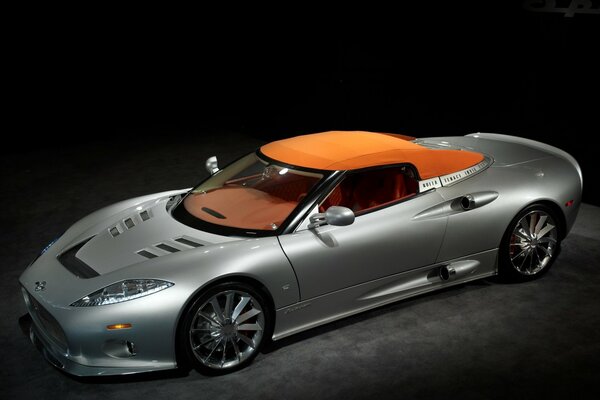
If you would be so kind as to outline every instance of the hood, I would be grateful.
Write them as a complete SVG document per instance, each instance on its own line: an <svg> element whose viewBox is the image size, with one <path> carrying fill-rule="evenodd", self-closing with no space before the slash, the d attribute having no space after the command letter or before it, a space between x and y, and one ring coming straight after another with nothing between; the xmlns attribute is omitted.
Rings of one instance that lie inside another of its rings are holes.
<svg viewBox="0 0 600 400"><path fill-rule="evenodd" d="M134 202L115 214L97 221L71 240L61 249L58 259L68 269L76 275L85 278L106 274L125 267L159 257L165 257L171 254L239 239L200 231L182 224L171 217L169 210L178 194L168 193L168 195L139 202Z"/></svg>

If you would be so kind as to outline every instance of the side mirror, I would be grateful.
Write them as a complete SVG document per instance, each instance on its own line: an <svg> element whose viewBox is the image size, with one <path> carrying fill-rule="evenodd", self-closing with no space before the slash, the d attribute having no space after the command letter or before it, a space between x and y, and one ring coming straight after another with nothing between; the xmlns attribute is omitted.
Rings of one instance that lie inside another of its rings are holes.
<svg viewBox="0 0 600 400"><path fill-rule="evenodd" d="M346 207L336 206L332 206L327 209L325 213L314 214L310 216L310 222L311 222L308 226L309 229L313 229L322 225L327 224L335 226L345 226L350 225L355 221L355 216L352 210Z"/></svg>
<svg viewBox="0 0 600 400"><path fill-rule="evenodd" d="M219 171L218 163L217 158L216 156L212 156L207 159L205 163L206 170L212 175Z"/></svg>

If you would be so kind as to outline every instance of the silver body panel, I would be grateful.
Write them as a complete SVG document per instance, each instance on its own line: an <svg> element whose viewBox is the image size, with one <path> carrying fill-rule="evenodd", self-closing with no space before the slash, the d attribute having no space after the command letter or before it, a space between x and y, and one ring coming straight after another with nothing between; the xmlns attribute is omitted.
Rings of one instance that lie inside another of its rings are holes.
<svg viewBox="0 0 600 400"><path fill-rule="evenodd" d="M308 230L308 217L319 210L316 204L292 233L260 238L222 236L200 231L180 223L171 217L166 205L170 197L185 193L188 189L149 195L121 202L92 213L69 228L54 245L27 268L19 279L27 295L53 317L64 332L67 344L62 344L46 331L34 307L29 304L37 336L48 359L68 372L77 375L123 374L172 368L176 367L175 341L178 324L186 306L200 291L217 281L247 279L264 287L271 297L276 315L273 336L274 340L359 312L408 297L496 274L498 245L511 220L527 205L540 201L546 201L561 212L566 235L575 221L581 198L582 178L580 168L572 157L556 148L524 139L492 134L474 134L463 137L418 139L425 145L471 149L485 154L491 162L486 167L452 182L438 180L434 186L413 198L361 216L350 226L323 226ZM112 305L78 308L69 305L87 294L124 279L160 279L175 283L172 287L145 297ZM88 239L76 256L99 274L89 279L78 278L61 264L58 258L63 252ZM449 264L461 272L453 281L439 279L439 269ZM456 203L465 195L472 195L479 204L475 209L461 210ZM115 350L126 342L135 343L136 354L132 356ZM106 326L119 323L132 323L132 329L110 331ZM183 237L198 243L197 247L185 246L175 240ZM173 253L160 249L162 243L180 250ZM150 259L138 253L144 249L158 256ZM36 282L46 281L45 290L35 291Z"/></svg>

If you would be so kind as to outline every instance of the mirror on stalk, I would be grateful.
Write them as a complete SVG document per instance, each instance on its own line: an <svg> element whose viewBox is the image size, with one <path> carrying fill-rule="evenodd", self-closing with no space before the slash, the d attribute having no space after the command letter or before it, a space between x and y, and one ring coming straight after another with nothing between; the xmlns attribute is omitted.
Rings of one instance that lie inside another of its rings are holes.
<svg viewBox="0 0 600 400"><path fill-rule="evenodd" d="M212 156L207 159L205 163L206 170L212 175L219 171L218 163L217 158L216 156Z"/></svg>
<svg viewBox="0 0 600 400"><path fill-rule="evenodd" d="M308 226L309 229L313 229L322 225L327 224L335 226L345 226L350 225L355 221L355 216L352 210L346 207L336 206L332 206L327 209L325 213L320 213L314 214L310 216L310 223Z"/></svg>

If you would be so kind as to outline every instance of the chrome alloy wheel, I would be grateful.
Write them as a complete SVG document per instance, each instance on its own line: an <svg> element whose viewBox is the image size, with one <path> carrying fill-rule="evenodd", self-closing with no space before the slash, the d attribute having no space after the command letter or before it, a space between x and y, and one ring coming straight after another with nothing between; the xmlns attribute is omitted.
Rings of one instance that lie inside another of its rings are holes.
<svg viewBox="0 0 600 400"><path fill-rule="evenodd" d="M265 317L259 301L249 294L238 290L228 290L217 293L204 303L193 318L189 332L189 340L194 356L206 367L218 370L235 367L253 355L262 339L265 325Z"/></svg>
<svg viewBox="0 0 600 400"><path fill-rule="evenodd" d="M534 210L523 216L516 225L512 233L510 240L509 254L513 268L520 273L528 276L535 275L544 269L551 261L557 245L557 231L556 224L552 217L546 212L539 210Z"/></svg>

